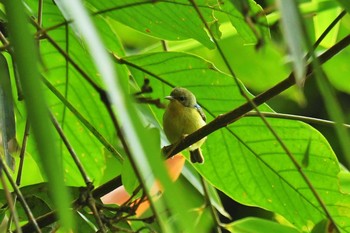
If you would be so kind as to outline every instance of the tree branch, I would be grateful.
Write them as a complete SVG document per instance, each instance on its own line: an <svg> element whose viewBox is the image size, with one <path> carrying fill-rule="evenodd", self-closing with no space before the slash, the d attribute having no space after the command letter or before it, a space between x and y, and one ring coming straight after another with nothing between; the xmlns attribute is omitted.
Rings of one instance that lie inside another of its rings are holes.
<svg viewBox="0 0 350 233"><path fill-rule="evenodd" d="M243 104L235 109L227 113L220 115L212 121L203 127L191 134L184 138L177 144L164 147L163 150L167 157L171 157L175 155L188 147L194 143L207 136L215 131L228 125L233 123L245 115L245 114L254 109L254 107L249 102ZM287 78L282 81L266 91L253 98L252 100L257 107L262 104L286 90L295 84L295 78L292 72ZM318 57L319 63L322 65L345 48L350 45L350 34L345 37ZM315 71L310 63L307 67L307 71L306 76L308 77Z"/></svg>

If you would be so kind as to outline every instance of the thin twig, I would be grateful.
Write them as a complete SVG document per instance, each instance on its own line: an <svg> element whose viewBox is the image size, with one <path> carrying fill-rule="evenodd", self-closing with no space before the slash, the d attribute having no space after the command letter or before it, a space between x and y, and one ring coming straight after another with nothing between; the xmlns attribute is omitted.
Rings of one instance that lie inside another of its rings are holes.
<svg viewBox="0 0 350 233"><path fill-rule="evenodd" d="M163 51L167 52L168 50L168 46L167 41L163 40L161 40L161 44L163 49Z"/></svg>
<svg viewBox="0 0 350 233"><path fill-rule="evenodd" d="M4 47L8 47L9 46L9 42L6 37L5 37L1 31L0 32L0 41L2 42L3 46Z"/></svg>
<svg viewBox="0 0 350 233"><path fill-rule="evenodd" d="M87 191L87 202L99 226L101 233L105 232L105 228L99 215L96 207L94 199L92 195L93 186L92 182L85 171L85 170L78 156L75 152L73 148L65 135L60 125L57 120L50 111L50 117L53 124L56 130L60 136L64 144L74 161L80 173L83 178L87 188L86 193Z"/></svg>
<svg viewBox="0 0 350 233"><path fill-rule="evenodd" d="M228 61L227 57L226 56L218 42L212 32L209 26L200 10L198 6L194 0L189 0L196 11L199 17L210 35L210 36L216 47L221 57L234 80L241 94L252 107L259 115L261 119L266 126L276 139L282 148L286 153L291 160L296 162L293 155L282 140L274 129L270 124L264 117L260 112L257 106L244 90L236 75Z"/></svg>
<svg viewBox="0 0 350 233"><path fill-rule="evenodd" d="M37 17L38 21L38 25L42 26L43 9L43 0L39 0L38 3L38 13Z"/></svg>
<svg viewBox="0 0 350 233"><path fill-rule="evenodd" d="M75 152L73 148L65 135L59 123L50 111L50 119L59 135L62 141L66 147L71 156L75 163L80 173L83 178L85 183L87 186L91 184L92 183L85 170L78 156Z"/></svg>
<svg viewBox="0 0 350 233"><path fill-rule="evenodd" d="M123 146L124 150L128 157L131 165L139 182L141 185L147 196L150 201L150 206L153 213L159 221L161 219L154 205L154 203L151 198L152 198L151 194L145 190L147 190L145 183L144 183L140 172L137 168L136 164L135 159L132 155L128 144L125 139L121 129L116 117L113 111L111 104L110 105L109 100L106 96L106 98L102 98L104 104L107 109L107 110L115 128L117 135L121 142Z"/></svg>
<svg viewBox="0 0 350 233"><path fill-rule="evenodd" d="M261 112L265 117L270 118L287 119L292 120L296 120L305 122L313 124L325 125L326 126L332 126L336 124L334 123L336 122L327 120L316 118L303 116L290 114L277 113L273 112ZM252 111L253 112L249 112L244 116L247 117L254 117L259 116L256 112ZM343 124L344 127L349 128L350 128L350 124Z"/></svg>
<svg viewBox="0 0 350 233"><path fill-rule="evenodd" d="M5 193L5 197L9 208L10 212L15 224L17 229L16 231L17 233L21 233L22 231L20 227L18 216L16 211L14 207L14 203L11 194L8 189L6 182L3 176L2 169L0 171L0 176L1 184L3 188Z"/></svg>
<svg viewBox="0 0 350 233"><path fill-rule="evenodd" d="M29 134L30 126L28 118L27 119L25 124L25 128L22 142L21 147L20 156L19 154L20 161L17 175L16 180L17 187L18 186L20 186L21 182L22 175L24 163L25 154L27 145L28 138Z"/></svg>
<svg viewBox="0 0 350 233"><path fill-rule="evenodd" d="M328 78L325 72L322 68L320 63L316 57L315 50L311 44L311 40L308 35L307 30L305 25L303 23L302 27L304 35L304 40L306 44L310 49L310 54L312 59L311 63L315 68L316 83L318 88L325 103L325 107L327 112L331 118L335 120L335 132L337 136L340 143L340 146L344 155L345 162L348 168L350 168L350 160L349 162L350 154L350 148L347 146L350 141L350 136L342 126L345 120L344 115L336 97L335 91ZM344 16L345 12L343 10L336 19L340 20ZM338 226L333 222L338 231ZM326 29L331 30L329 27ZM336 26L334 22L333 26Z"/></svg>
<svg viewBox="0 0 350 233"><path fill-rule="evenodd" d="M48 80L43 77L42 76L42 80L44 84L57 98L61 100L61 101L78 119L105 147L108 151L112 153L119 161L119 162L123 162L124 159L122 155L114 148L112 144L107 141L103 136L76 108L58 91Z"/></svg>
<svg viewBox="0 0 350 233"><path fill-rule="evenodd" d="M331 23L324 31L316 41L313 46L313 49L316 49L320 44L323 40L328 34L335 26L346 14L347 13L344 9ZM304 59L307 60L311 57L311 52L312 51L308 52Z"/></svg>
<svg viewBox="0 0 350 233"><path fill-rule="evenodd" d="M23 93L21 84L19 78L17 70L16 63L15 62L11 62L13 63L14 78L15 78L17 93L18 99L19 101L23 100ZM0 31L0 39L3 44L4 44L3 48L12 56L13 52L13 48L10 45L10 43L4 35Z"/></svg>
<svg viewBox="0 0 350 233"><path fill-rule="evenodd" d="M1 158L0 159L0 165L12 187L22 206L28 218L29 222L33 225L35 230L37 233L41 233L41 231L35 219L33 214L24 197L22 193L16 184L6 166ZM13 215L15 222L16 220L16 215ZM2 173L0 174L1 178L2 180L3 178ZM15 214L17 213L13 213L11 214ZM16 227L18 228L17 224ZM11 204L10 202L9 205Z"/></svg>
<svg viewBox="0 0 350 233"><path fill-rule="evenodd" d="M79 65L68 55L64 49L62 49L54 39L44 31L41 31L45 34L43 34L45 37L56 50L71 64L86 81L101 95L105 95L104 94L105 91L93 81L93 80ZM30 22L35 26L38 31L42 30L42 27L34 20L32 18Z"/></svg>

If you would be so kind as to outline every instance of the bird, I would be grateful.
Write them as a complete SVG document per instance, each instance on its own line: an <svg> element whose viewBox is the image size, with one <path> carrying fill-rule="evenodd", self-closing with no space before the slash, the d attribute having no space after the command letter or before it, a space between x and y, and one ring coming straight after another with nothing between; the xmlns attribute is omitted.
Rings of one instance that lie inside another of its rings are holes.
<svg viewBox="0 0 350 233"><path fill-rule="evenodd" d="M195 95L186 88L176 87L171 91L170 96L164 97L171 101L167 106L163 116L163 126L165 134L170 143L172 144L176 143L183 138L189 134L194 132L205 125L206 125L206 117L201 107L197 103ZM190 152L190 159L192 163L204 163L204 158L201 151L200 147L206 139L206 137L193 144L188 148Z"/></svg>

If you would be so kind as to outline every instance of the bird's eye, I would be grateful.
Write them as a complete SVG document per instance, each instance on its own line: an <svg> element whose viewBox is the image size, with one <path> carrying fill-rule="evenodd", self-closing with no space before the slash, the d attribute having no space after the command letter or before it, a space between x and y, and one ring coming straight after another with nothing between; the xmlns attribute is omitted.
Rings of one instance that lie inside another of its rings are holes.
<svg viewBox="0 0 350 233"><path fill-rule="evenodd" d="M179 99L182 103L183 100L184 102L186 98L184 96L180 96Z"/></svg>

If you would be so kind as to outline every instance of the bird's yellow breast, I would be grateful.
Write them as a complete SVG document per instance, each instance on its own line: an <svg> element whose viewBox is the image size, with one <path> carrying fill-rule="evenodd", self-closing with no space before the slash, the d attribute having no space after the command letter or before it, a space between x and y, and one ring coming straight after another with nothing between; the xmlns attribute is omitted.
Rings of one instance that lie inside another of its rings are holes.
<svg viewBox="0 0 350 233"><path fill-rule="evenodd" d="M164 131L170 143L175 143L183 137L187 135L192 133L202 127L206 124L205 122L196 108L192 108L183 106L182 104L177 101L173 100L169 104L163 116L163 121ZM196 143L191 146L191 150L198 148L204 142L205 138Z"/></svg>

